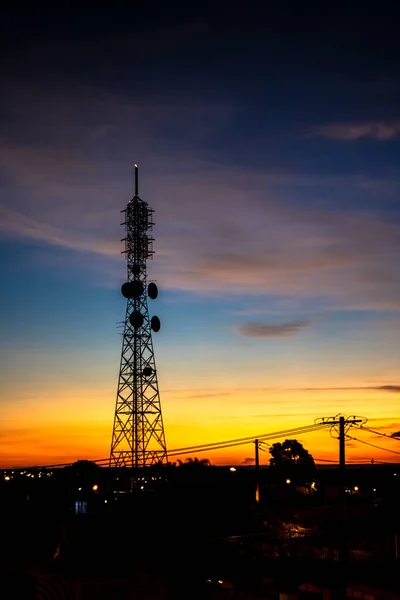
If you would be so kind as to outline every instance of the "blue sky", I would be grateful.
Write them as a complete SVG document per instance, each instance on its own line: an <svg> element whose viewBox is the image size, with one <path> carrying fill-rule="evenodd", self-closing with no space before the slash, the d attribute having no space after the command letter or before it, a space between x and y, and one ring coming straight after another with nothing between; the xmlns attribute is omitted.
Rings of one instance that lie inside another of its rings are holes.
<svg viewBox="0 0 400 600"><path fill-rule="evenodd" d="M6 440L24 429L24 455L34 457L108 453L116 389L120 347L116 324L124 318L124 303L119 291L125 276L120 212L132 195L132 163L140 163L140 194L155 210L155 258L149 265L149 276L158 282L161 294L149 309L162 318L162 331L154 339L167 437L172 447L221 439L222 434L250 435L261 403L265 417L255 429L285 428L274 405L279 391L295 425L307 423L313 414L362 409L370 419L386 418L394 428L400 419L397 403L399 387L400 229L399 210L400 85L397 66L398 44L393 15L382 8L366 7L361 16L326 5L318 9L273 7L258 13L242 7L239 11L205 3L200 10L152 12L142 6L135 17L109 9L79 14L57 7L46 13L33 12L20 18L11 8L3 23L2 45L7 58L0 133L0 214L2 390L1 406L6 430L5 457L17 456ZM82 444L84 436L63 440L62 451L42 441L51 433L34 435L39 424L29 416L40 406L54 432L68 415L71 431L86 431L96 423L92 446ZM86 402L88 410L80 420L79 406Z"/></svg>

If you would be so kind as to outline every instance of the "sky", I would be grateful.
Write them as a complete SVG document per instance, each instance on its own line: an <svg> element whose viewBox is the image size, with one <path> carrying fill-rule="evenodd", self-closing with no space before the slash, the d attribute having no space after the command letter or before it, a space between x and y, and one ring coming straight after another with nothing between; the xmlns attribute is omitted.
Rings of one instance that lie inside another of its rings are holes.
<svg viewBox="0 0 400 600"><path fill-rule="evenodd" d="M371 427L389 436L400 429L400 170L400 95L398 17L389 3L364 3L362 12L328 3L312 9L305 4L273 3L263 9L250 2L237 8L214 2L178 10L173 3L77 10L61 3L48 10L7 8L1 20L2 90L0 129L0 256L1 279L0 348L0 464L22 466L104 458L109 456L121 347L118 325L125 317L125 302L119 290L126 276L121 212L133 195L133 163L139 163L139 194L155 211L155 256L148 266L149 279L156 281L161 293L148 309L161 318L162 328L153 338L168 449L272 432L313 423L317 417L363 415ZM399 461L399 441L353 429L346 446L348 461ZM327 431L298 438L319 462L338 459L338 442ZM250 445L201 454L215 464L250 464L255 449Z"/></svg>

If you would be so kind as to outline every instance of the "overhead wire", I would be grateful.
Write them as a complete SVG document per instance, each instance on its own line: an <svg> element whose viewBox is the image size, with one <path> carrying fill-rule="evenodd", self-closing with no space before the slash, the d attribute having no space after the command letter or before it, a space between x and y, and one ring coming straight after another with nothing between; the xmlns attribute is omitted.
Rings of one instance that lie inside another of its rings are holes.
<svg viewBox="0 0 400 600"><path fill-rule="evenodd" d="M386 434L377 430L373 429L369 427L365 427L365 425L355 425L360 429L362 429L379 436L398 441L400 441L400 437Z"/></svg>
<svg viewBox="0 0 400 600"><path fill-rule="evenodd" d="M313 457L314 458L314 462L326 462L339 464L339 460L327 459L325 459L321 458Z"/></svg>
<svg viewBox="0 0 400 600"><path fill-rule="evenodd" d="M287 435L297 435L327 428L332 426L328 423L322 423L320 424L312 424L305 426L269 433L250 436L217 442L215 442L173 449L168 452L168 455L179 452L183 452L187 450L193 451L204 448L210 448L218 445L219 446L223 444L249 443L253 443L255 439L263 440L286 436Z"/></svg>
<svg viewBox="0 0 400 600"><path fill-rule="evenodd" d="M194 446L190 446L181 448L173 449L168 452L168 456L175 456L208 451L227 448L254 443L255 438L263 441L291 435L300 435L329 428L331 424L326 422L315 424L315 423L308 425L279 431L275 432L267 433L217 442ZM72 465L73 461L68 463L60 463L48 465L25 467L13 467L13 469L42 469L64 467ZM108 457L91 461L97 464L110 462Z"/></svg>
<svg viewBox="0 0 400 600"><path fill-rule="evenodd" d="M244 438L241 440L235 440L210 444L202 446L191 447L179 449L175 449L168 452L168 456L174 456L187 454L195 452L201 452L210 451L254 443L255 438L263 441L267 439L275 439L282 436L304 434L328 428L325 424L322 426L311 426L308 428L303 428L300 430L291 430L283 433L279 431L279 434L265 434L260 436L248 438Z"/></svg>
<svg viewBox="0 0 400 600"><path fill-rule="evenodd" d="M367 445L375 448L381 450L399 455L400 455L400 452L382 447L363 440L358 439L348 435L346 435L347 438Z"/></svg>
<svg viewBox="0 0 400 600"><path fill-rule="evenodd" d="M236 440L228 440L224 442L217 442L203 445L177 449L174 449L168 452L168 456L175 456L187 454L194 452L201 452L210 451L254 443L255 438L262 441L266 439L275 439L284 435L291 435L300 433L303 434L327 428L327 424L315 425L289 430L285 430L284 432L278 432L245 438L240 438Z"/></svg>
<svg viewBox="0 0 400 600"><path fill-rule="evenodd" d="M322 422L284 430L222 441L173 449L168 452L168 456L174 457L176 456L190 454L194 452L198 453L229 448L252 443L257 439L263 441L274 439L290 435L301 435L321 430L332 429L332 424L327 420ZM388 449L345 434L347 438L370 446L385 451L400 455L400 452ZM67 463L59 463L50 465L29 467L14 467L17 469L44 469L71 466L72 462ZM375 433L384 437L391 437L391 439L397 439L362 425L355 425L360 429L364 429L372 433ZM109 463L109 458L103 458L90 461L99 464ZM315 461L336 463L339 461L327 459L320 459L316 458ZM368 459L359 459L363 461Z"/></svg>

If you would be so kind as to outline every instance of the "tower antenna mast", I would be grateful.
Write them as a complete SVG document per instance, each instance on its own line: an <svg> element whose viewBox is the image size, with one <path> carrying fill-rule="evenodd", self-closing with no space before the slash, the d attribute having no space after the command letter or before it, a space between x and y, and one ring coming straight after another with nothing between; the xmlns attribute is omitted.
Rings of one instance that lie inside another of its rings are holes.
<svg viewBox="0 0 400 600"><path fill-rule="evenodd" d="M127 281L122 285L121 292L127 301L123 335L117 394L109 462L110 466L120 466L141 467L167 462L167 453L152 338L152 331L156 332L160 331L160 319L156 316L150 318L148 308L148 298L155 300L159 294L156 284L152 282L147 285L147 260L152 258L154 253L153 246L154 239L149 234L153 227L152 215L154 211L138 196L138 165L134 164L134 196L123 211L125 219L122 224L125 228L126 236L122 239L127 263Z"/></svg>

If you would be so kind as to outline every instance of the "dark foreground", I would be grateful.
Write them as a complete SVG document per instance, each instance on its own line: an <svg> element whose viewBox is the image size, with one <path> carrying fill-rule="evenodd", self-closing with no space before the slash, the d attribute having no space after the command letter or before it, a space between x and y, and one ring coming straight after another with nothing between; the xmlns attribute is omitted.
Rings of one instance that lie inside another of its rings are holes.
<svg viewBox="0 0 400 600"><path fill-rule="evenodd" d="M131 481L123 476L109 480L109 473L102 469L90 476L68 472L57 474L57 484L49 478L34 484L15 480L12 487L1 486L3 560L1 572L2 597L94 600L236 598L295 598L320 600L349 597L391 599L400 598L400 582L398 492L392 473L354 473L360 493L348 495L345 522L342 517L340 498L335 492L335 476L327 475L319 484L318 493L306 494L261 480L261 503L254 502L254 472L232 473L216 469L170 476L155 474ZM372 493L379 486L382 494Z"/></svg>

